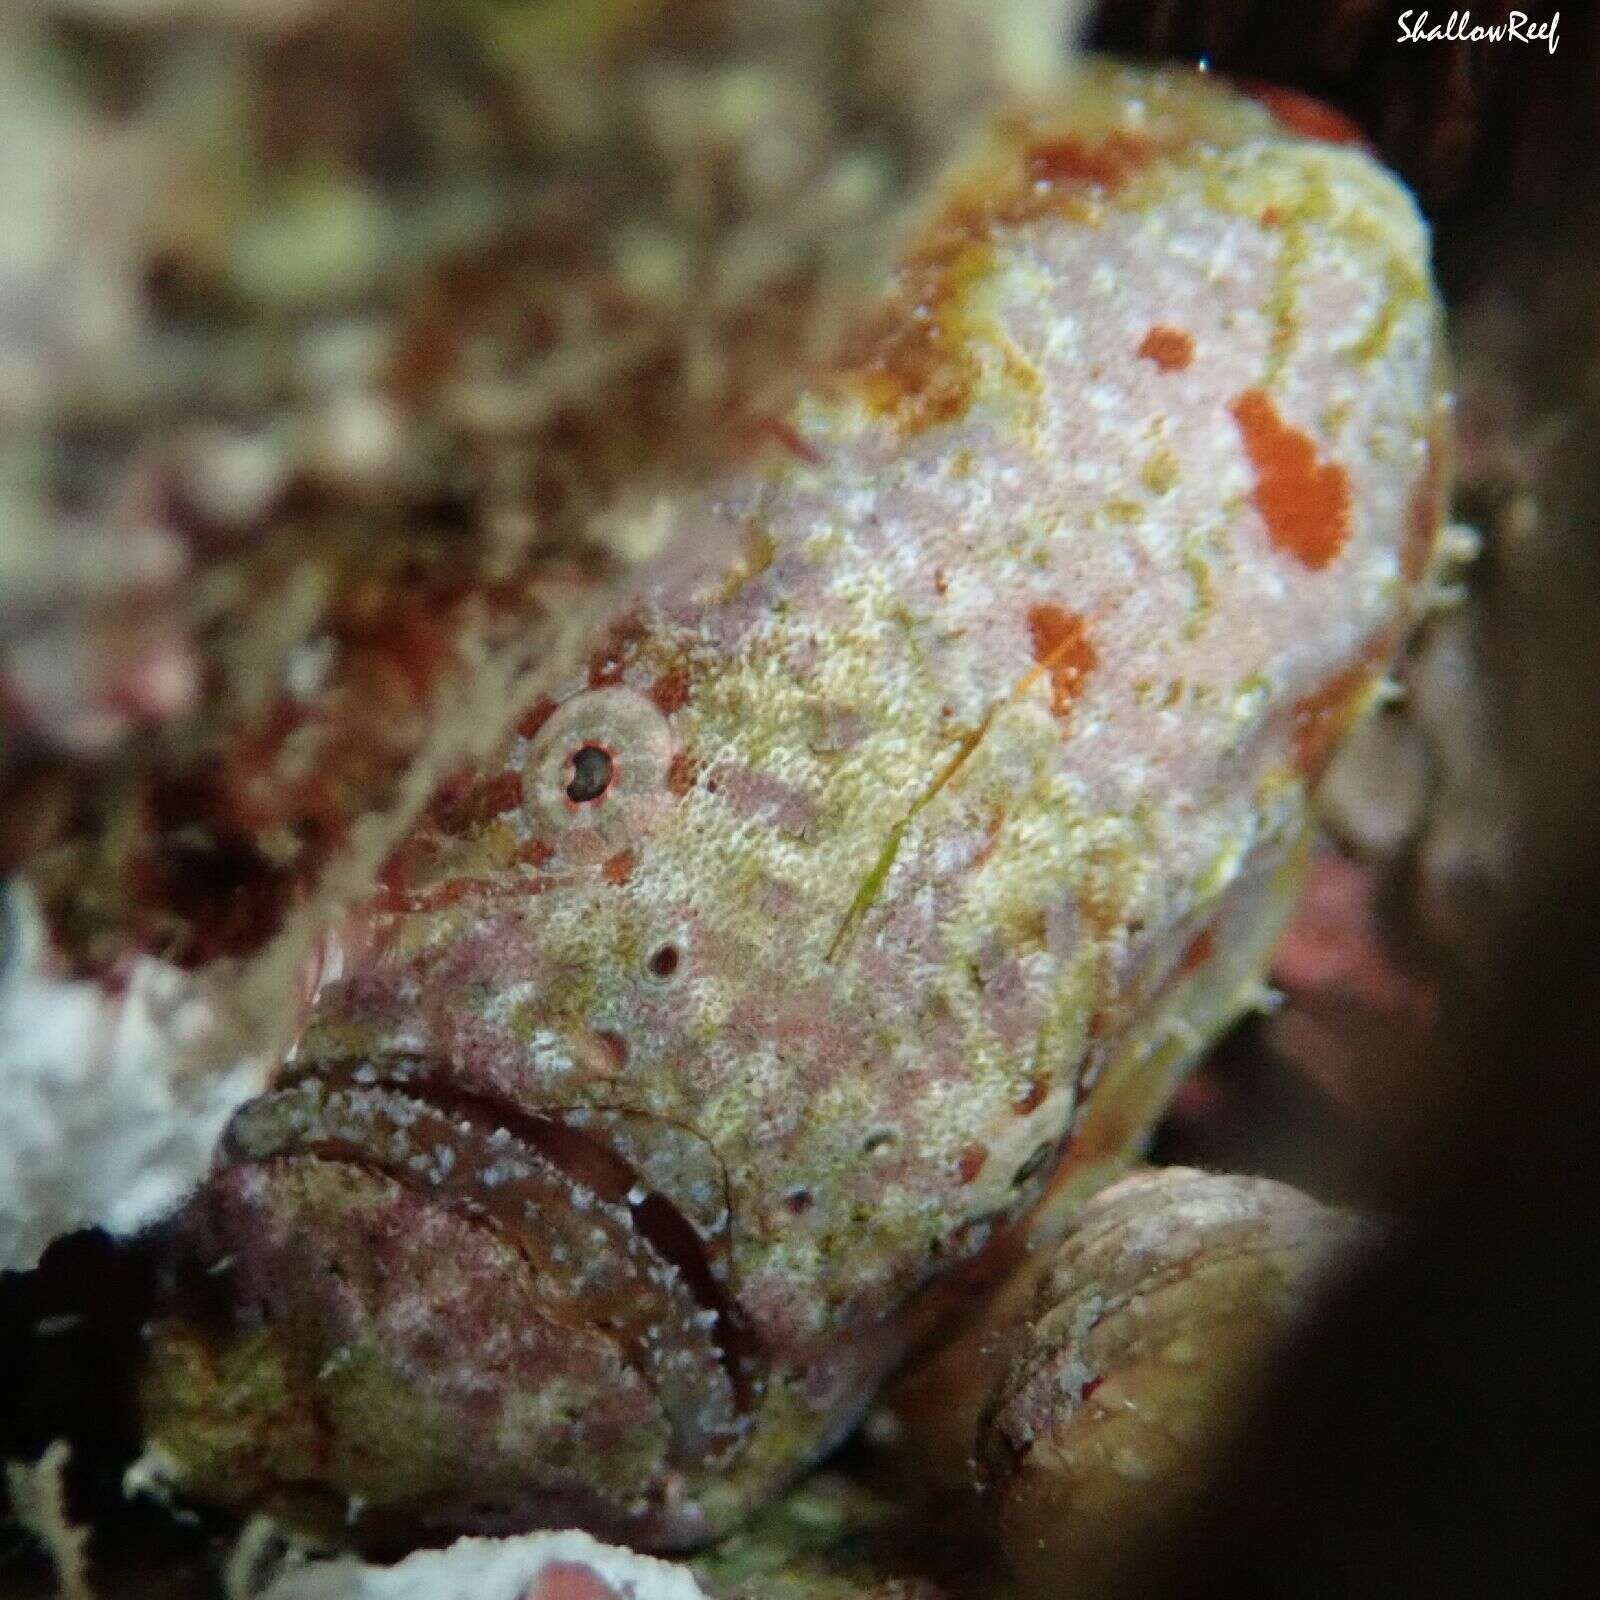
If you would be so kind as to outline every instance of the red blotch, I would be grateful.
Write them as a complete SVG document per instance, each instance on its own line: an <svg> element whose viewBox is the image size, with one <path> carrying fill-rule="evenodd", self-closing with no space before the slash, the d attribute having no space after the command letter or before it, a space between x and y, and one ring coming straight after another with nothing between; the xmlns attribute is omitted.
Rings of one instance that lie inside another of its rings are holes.
<svg viewBox="0 0 1600 1600"><path fill-rule="evenodd" d="M1086 185L1116 191L1136 173L1149 164L1156 154L1156 146L1144 136L1115 132L1093 142L1065 136L1042 140L1029 147L1026 158L1028 175L1034 183Z"/></svg>
<svg viewBox="0 0 1600 1600"><path fill-rule="evenodd" d="M623 618L613 625L604 645L589 661L588 679L590 687L595 688L614 686L621 683L627 659L643 630L641 621L636 616Z"/></svg>
<svg viewBox="0 0 1600 1600"><path fill-rule="evenodd" d="M1430 440L1423 470L1409 500L1400 560L1402 575L1408 583L1417 583L1428 570L1445 512L1443 476L1440 447Z"/></svg>
<svg viewBox="0 0 1600 1600"><path fill-rule="evenodd" d="M1195 352L1194 338L1186 331L1158 323L1149 330L1138 348L1138 355L1153 362L1164 372L1184 370L1192 364Z"/></svg>
<svg viewBox="0 0 1600 1600"><path fill-rule="evenodd" d="M667 787L672 794L679 797L686 795L695 785L699 766L687 750L678 750L673 755L667 775Z"/></svg>
<svg viewBox="0 0 1600 1600"><path fill-rule="evenodd" d="M430 818L445 832L458 832L482 824L519 806L523 797L520 773L508 770L481 782L462 784L459 779L446 781L430 803Z"/></svg>
<svg viewBox="0 0 1600 1600"><path fill-rule="evenodd" d="M961 1184L970 1183L979 1176L988 1159L988 1149L982 1145L974 1144L963 1149L958 1162L958 1171Z"/></svg>
<svg viewBox="0 0 1600 1600"><path fill-rule="evenodd" d="M1214 928L1205 928L1195 935L1186 948L1180 962L1179 971L1181 976L1191 975L1209 963L1216 952L1216 936Z"/></svg>
<svg viewBox="0 0 1600 1600"><path fill-rule="evenodd" d="M1006 809L1000 806L992 813L985 830L984 840L972 859L971 867L975 869L985 864L992 855L1007 817Z"/></svg>
<svg viewBox="0 0 1600 1600"><path fill-rule="evenodd" d="M663 715L671 715L683 708L689 700L689 675L681 669L675 669L662 674L656 679L649 692L649 697Z"/></svg>
<svg viewBox="0 0 1600 1600"><path fill-rule="evenodd" d="M628 883L635 864L634 852L630 849L624 849L607 859L603 864L601 870L601 877L607 883L619 886Z"/></svg>
<svg viewBox="0 0 1600 1600"><path fill-rule="evenodd" d="M1098 1391L1105 1381L1103 1376L1097 1376L1083 1383L1078 1398L1080 1403L1086 1403Z"/></svg>
<svg viewBox="0 0 1600 1600"><path fill-rule="evenodd" d="M620 1071L626 1066L628 1051L626 1041L619 1032L608 1030L596 1030L594 1037L603 1050L613 1070Z"/></svg>
<svg viewBox="0 0 1600 1600"><path fill-rule="evenodd" d="M572 1562L555 1562L545 1567L527 1592L524 1600L621 1600L617 1591L597 1576L590 1566Z"/></svg>
<svg viewBox="0 0 1600 1600"><path fill-rule="evenodd" d="M1295 134L1333 144L1351 145L1370 150L1370 146L1361 128L1349 117L1318 99L1298 91L1265 84L1248 83L1243 86L1250 97L1265 107L1279 124Z"/></svg>
<svg viewBox="0 0 1600 1600"><path fill-rule="evenodd" d="M1020 1096L1013 1103L1013 1110L1019 1115L1030 1115L1046 1098L1049 1087L1048 1080L1041 1076L1032 1079Z"/></svg>
<svg viewBox="0 0 1600 1600"><path fill-rule="evenodd" d="M518 861L539 868L545 866L554 856L554 848L544 841L535 839L529 841L518 848L515 856Z"/></svg>
<svg viewBox="0 0 1600 1600"><path fill-rule="evenodd" d="M764 438L778 445L794 457L810 465L819 465L822 459L818 451L810 445L792 424L781 418L770 416L760 416L752 420L751 427L758 438Z"/></svg>
<svg viewBox="0 0 1600 1600"><path fill-rule="evenodd" d="M1052 710L1058 717L1066 715L1080 694L1089 675L1098 663L1098 655L1088 637L1082 617L1057 605L1046 603L1031 607L1028 618L1035 660L1048 670L1052 688Z"/></svg>
<svg viewBox="0 0 1600 1600"><path fill-rule="evenodd" d="M1322 773L1351 721L1360 695L1370 678L1370 669L1359 663L1336 675L1319 688L1295 703L1292 715L1292 746L1296 768L1310 782Z"/></svg>
<svg viewBox="0 0 1600 1600"><path fill-rule="evenodd" d="M1283 421L1271 396L1258 388L1241 394L1229 405L1257 478L1252 500L1263 519L1273 545L1314 571L1325 568L1342 552L1351 534L1351 495L1348 475L1340 464L1320 460L1312 437Z"/></svg>
<svg viewBox="0 0 1600 1600"><path fill-rule="evenodd" d="M516 725L516 730L522 737L531 739L537 734L557 708L557 702L548 696L542 696L521 716Z"/></svg>

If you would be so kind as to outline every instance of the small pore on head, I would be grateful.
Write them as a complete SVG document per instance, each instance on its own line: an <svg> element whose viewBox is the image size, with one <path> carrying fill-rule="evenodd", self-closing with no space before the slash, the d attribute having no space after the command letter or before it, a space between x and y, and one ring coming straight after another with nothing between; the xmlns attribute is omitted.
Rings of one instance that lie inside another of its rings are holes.
<svg viewBox="0 0 1600 1600"><path fill-rule="evenodd" d="M670 978L678 969L680 962L680 953L676 946L669 943L658 948L649 959L648 966L651 973L660 980Z"/></svg>
<svg viewBox="0 0 1600 1600"><path fill-rule="evenodd" d="M1049 1142L1039 1144L1018 1169L1012 1180L1013 1187L1022 1187L1038 1174L1051 1159L1055 1146Z"/></svg>

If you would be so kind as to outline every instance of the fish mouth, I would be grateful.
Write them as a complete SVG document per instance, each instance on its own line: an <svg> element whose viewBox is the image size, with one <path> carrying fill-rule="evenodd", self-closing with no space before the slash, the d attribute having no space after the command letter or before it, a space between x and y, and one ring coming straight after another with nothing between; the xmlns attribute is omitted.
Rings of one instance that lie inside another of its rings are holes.
<svg viewBox="0 0 1600 1600"><path fill-rule="evenodd" d="M673 1463L698 1469L727 1463L743 1440L764 1384L766 1362L758 1340L731 1290L726 1236L705 1235L672 1197L653 1184L587 1107L529 1109L469 1086L428 1059L400 1057L319 1063L292 1075L235 1115L218 1152L221 1169L304 1157L348 1166L381 1177L498 1235L523 1259L538 1316L577 1335L608 1340L651 1390L668 1427ZM630 1110L633 1126L678 1127Z"/></svg>

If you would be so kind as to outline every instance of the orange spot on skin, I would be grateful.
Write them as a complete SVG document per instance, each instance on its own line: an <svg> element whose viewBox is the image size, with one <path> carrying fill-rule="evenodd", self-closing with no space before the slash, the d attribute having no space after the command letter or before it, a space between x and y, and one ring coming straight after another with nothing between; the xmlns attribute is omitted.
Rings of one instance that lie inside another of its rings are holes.
<svg viewBox="0 0 1600 1600"><path fill-rule="evenodd" d="M974 1144L965 1148L959 1157L958 1170L960 1181L964 1184L974 1181L982 1171L988 1159L988 1149L982 1145Z"/></svg>
<svg viewBox="0 0 1600 1600"><path fill-rule="evenodd" d="M663 715L671 715L680 710L687 704L689 697L689 678L686 672L676 669L665 673L656 679L649 692L649 697Z"/></svg>
<svg viewBox="0 0 1600 1600"><path fill-rule="evenodd" d="M518 848L516 855L516 860L538 867L544 867L554 856L553 847L541 840L532 840Z"/></svg>
<svg viewBox="0 0 1600 1600"><path fill-rule="evenodd" d="M631 849L624 849L607 859L603 864L601 870L601 878L609 884L620 886L627 883L632 873L635 862L634 854Z"/></svg>
<svg viewBox="0 0 1600 1600"><path fill-rule="evenodd" d="M1206 928L1197 933L1187 946L1181 959L1178 970L1181 976L1189 976L1208 964L1216 953L1216 935L1214 929Z"/></svg>
<svg viewBox="0 0 1600 1600"><path fill-rule="evenodd" d="M847 362L844 373L868 406L912 434L964 414L982 374L965 311L968 289L990 270L996 232L1053 214L1081 214L1084 191L1114 192L1166 150L1142 135L1118 131L1088 140L1068 135L1031 135L1027 129L1017 131L1019 160L1010 173L988 173L952 198L901 265L898 294L870 320L859 343L864 354Z"/></svg>
<svg viewBox="0 0 1600 1600"><path fill-rule="evenodd" d="M1068 136L1041 140L1032 145L1027 152L1027 170L1033 183L1087 185L1114 191L1120 188L1136 173L1149 164L1156 154L1156 146L1146 137L1114 131L1100 139L1090 142Z"/></svg>
<svg viewBox="0 0 1600 1600"><path fill-rule="evenodd" d="M1311 570L1322 570L1338 557L1349 540L1351 529L1351 495L1348 475L1341 465L1319 459L1313 438L1283 420L1271 396L1258 388L1242 393L1229 405L1257 478L1251 500L1264 520L1272 544Z"/></svg>
<svg viewBox="0 0 1600 1600"><path fill-rule="evenodd" d="M1152 327L1146 334L1138 349L1138 356L1152 361L1164 372L1184 370L1192 364L1195 352L1194 340L1190 334L1183 330L1159 324Z"/></svg>
<svg viewBox="0 0 1600 1600"><path fill-rule="evenodd" d="M1259 221L1263 227L1274 228L1281 226L1284 220L1284 215L1280 207L1274 206L1266 206L1259 215Z"/></svg>
<svg viewBox="0 0 1600 1600"><path fill-rule="evenodd" d="M1352 145L1364 149L1371 148L1360 127L1346 115L1316 98L1301 92L1266 84L1246 83L1241 86L1249 96L1265 107L1280 125L1300 136L1334 144Z"/></svg>
<svg viewBox="0 0 1600 1600"><path fill-rule="evenodd" d="M873 411L894 418L905 432L916 433L964 414L980 374L979 364L968 346L960 308L966 287L984 273L989 263L988 221L955 208L903 271L902 292L867 333L868 356L855 369L862 396Z"/></svg>
<svg viewBox="0 0 1600 1600"><path fill-rule="evenodd" d="M557 702L548 696L542 696L518 721L516 727L518 734L525 738L533 739L557 708Z"/></svg>
<svg viewBox="0 0 1600 1600"><path fill-rule="evenodd" d="M1052 691L1052 711L1059 717L1065 717L1080 694L1089 675L1098 663L1098 655L1088 637L1082 617L1053 604L1045 603L1030 608L1028 618L1035 660L1048 670Z"/></svg>
<svg viewBox="0 0 1600 1600"><path fill-rule="evenodd" d="M620 1071L626 1064L628 1052L626 1042L622 1035L612 1030L598 1030L595 1035L596 1042L600 1045L613 1070Z"/></svg>

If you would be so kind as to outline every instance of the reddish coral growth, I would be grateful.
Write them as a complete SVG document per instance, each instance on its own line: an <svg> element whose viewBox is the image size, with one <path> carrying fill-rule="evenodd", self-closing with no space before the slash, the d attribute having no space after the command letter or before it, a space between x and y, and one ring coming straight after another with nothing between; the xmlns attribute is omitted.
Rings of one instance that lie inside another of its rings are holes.
<svg viewBox="0 0 1600 1600"><path fill-rule="evenodd" d="M606 883L620 886L628 882L634 868L635 858L632 849L624 849L607 859L602 865L601 876Z"/></svg>
<svg viewBox="0 0 1600 1600"><path fill-rule="evenodd" d="M1336 463L1319 460L1314 440L1282 419L1270 394L1254 388L1239 395L1229 408L1238 426L1257 478L1252 500L1265 523L1273 545L1314 571L1328 566L1343 551L1351 533L1351 492L1347 472Z"/></svg>
<svg viewBox="0 0 1600 1600"><path fill-rule="evenodd" d="M557 708L557 702L548 696L541 696L517 722L517 731L522 737L531 739L537 734Z"/></svg>
<svg viewBox="0 0 1600 1600"><path fill-rule="evenodd" d="M1093 142L1067 137L1055 137L1035 142L1027 151L1027 170L1029 178L1035 183L1089 185L1114 191L1122 186L1138 171L1149 164L1156 154L1156 147L1147 137L1114 131Z"/></svg>
<svg viewBox="0 0 1600 1600"><path fill-rule="evenodd" d="M675 669L662 674L656 679L649 692L649 697L663 715L671 715L684 707L689 701L689 678L686 671Z"/></svg>
<svg viewBox="0 0 1600 1600"><path fill-rule="evenodd" d="M960 1180L963 1184L971 1182L977 1178L983 1169L988 1159L988 1149L980 1144L972 1144L963 1149L958 1162L958 1172Z"/></svg>
<svg viewBox="0 0 1600 1600"><path fill-rule="evenodd" d="M1314 855L1299 902L1273 959L1272 980L1295 994L1339 995L1415 1024L1430 1024L1436 1016L1437 997L1432 987L1398 964L1392 941L1386 937L1379 912L1379 882L1372 868L1323 848Z"/></svg>
<svg viewBox="0 0 1600 1600"><path fill-rule="evenodd" d="M1183 370L1193 363L1195 348L1193 337L1184 330L1158 324L1149 330L1138 348L1138 356L1152 361L1164 372Z"/></svg>
<svg viewBox="0 0 1600 1600"><path fill-rule="evenodd" d="M1360 127L1345 115L1322 101L1304 93L1271 85L1247 82L1242 86L1250 96L1264 106L1281 126L1298 135L1330 143L1352 145L1365 149L1370 147Z"/></svg>
<svg viewBox="0 0 1600 1600"><path fill-rule="evenodd" d="M1052 709L1058 717L1065 717L1080 694L1089 675L1098 663L1098 655L1088 636L1082 616L1046 602L1030 608L1028 618L1035 660L1048 669L1052 688Z"/></svg>
<svg viewBox="0 0 1600 1600"><path fill-rule="evenodd" d="M1416 583L1424 576L1430 563L1438 533L1445 514L1444 487L1440 444L1430 440L1425 464L1407 507L1405 533L1401 551L1401 572L1407 582Z"/></svg>
<svg viewBox="0 0 1600 1600"><path fill-rule="evenodd" d="M1206 928L1197 933L1187 946L1179 964L1179 974L1183 976L1191 975L1210 962L1216 951L1216 935L1214 929Z"/></svg>

